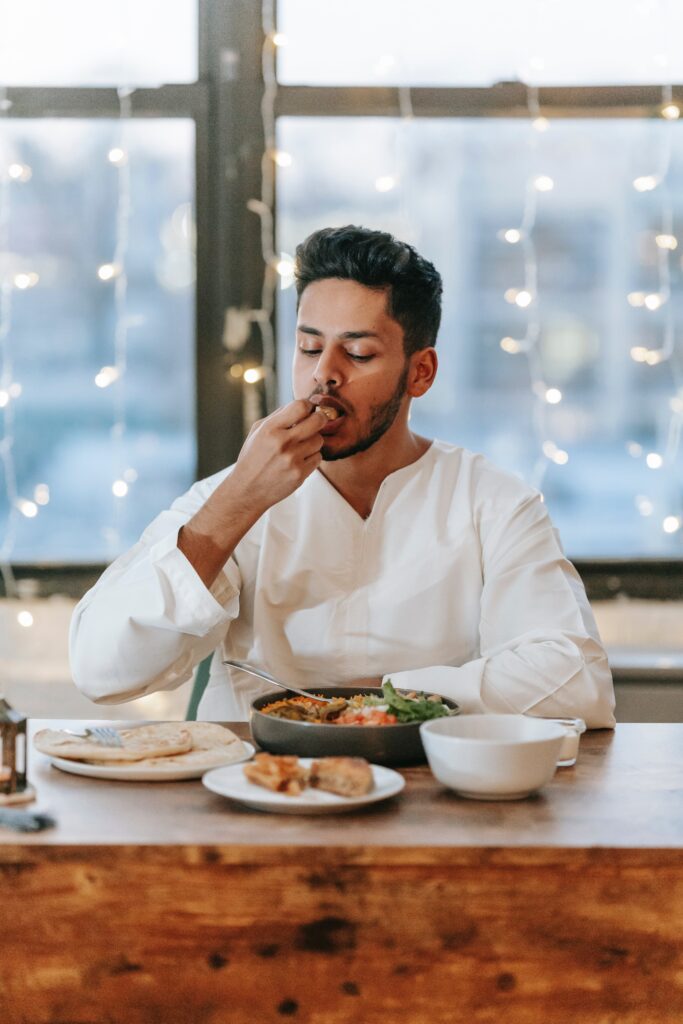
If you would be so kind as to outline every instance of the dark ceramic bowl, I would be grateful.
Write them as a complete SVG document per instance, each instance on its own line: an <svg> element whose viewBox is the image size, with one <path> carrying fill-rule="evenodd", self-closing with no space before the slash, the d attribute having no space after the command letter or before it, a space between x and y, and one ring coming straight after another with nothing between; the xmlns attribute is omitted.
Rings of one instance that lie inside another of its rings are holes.
<svg viewBox="0 0 683 1024"><path fill-rule="evenodd" d="M262 713L260 709L273 701L295 696L292 692L279 690L260 696L252 702L250 724L253 740L260 748L274 754L289 754L303 757L352 756L364 757L371 763L383 765L408 765L425 762L426 758L420 734L420 723L373 726L321 724L289 720ZM383 696L381 688L318 687L310 693L328 697L347 696L357 694ZM457 703L444 697L443 703L451 709L457 709Z"/></svg>

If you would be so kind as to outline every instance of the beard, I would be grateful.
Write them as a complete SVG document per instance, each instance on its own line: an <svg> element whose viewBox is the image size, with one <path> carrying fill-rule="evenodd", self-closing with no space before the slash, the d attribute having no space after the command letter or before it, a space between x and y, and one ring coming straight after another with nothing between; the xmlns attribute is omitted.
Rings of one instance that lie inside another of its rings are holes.
<svg viewBox="0 0 683 1024"><path fill-rule="evenodd" d="M335 461L349 457L369 449L384 435L394 422L399 411L405 392L409 369L408 360L397 383L395 390L386 402L371 406L368 425L364 434L353 444L336 451L330 451L325 444L321 451L323 461Z"/></svg>

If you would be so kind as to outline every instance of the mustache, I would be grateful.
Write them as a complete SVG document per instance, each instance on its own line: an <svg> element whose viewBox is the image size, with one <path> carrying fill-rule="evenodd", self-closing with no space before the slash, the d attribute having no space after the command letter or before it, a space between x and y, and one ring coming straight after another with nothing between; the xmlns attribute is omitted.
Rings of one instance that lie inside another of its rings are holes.
<svg viewBox="0 0 683 1024"><path fill-rule="evenodd" d="M327 388L317 387L309 394L308 398L309 402L314 396L322 396L331 398L341 406L346 411L352 411L352 407L335 392L335 390Z"/></svg>

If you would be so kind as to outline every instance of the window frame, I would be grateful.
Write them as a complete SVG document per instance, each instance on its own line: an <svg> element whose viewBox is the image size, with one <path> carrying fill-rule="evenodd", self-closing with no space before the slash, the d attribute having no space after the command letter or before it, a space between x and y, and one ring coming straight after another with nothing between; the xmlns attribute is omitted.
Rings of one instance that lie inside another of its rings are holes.
<svg viewBox="0 0 683 1024"><path fill-rule="evenodd" d="M264 38L260 3L249 0L198 0L198 75L197 82L136 89L131 96L132 117L190 117L196 128L195 199L197 234L196 341L197 478L208 476L236 459L245 435L242 383L226 374L226 351L223 340L226 311L232 307L259 308L264 274L259 218L247 209L247 200L260 194L264 142L261 109L264 87L261 73ZM574 559L591 599L612 599L622 595L653 599L683 599L683 559L640 558ZM400 117L402 87L277 85L275 117ZM612 117L645 118L658 117L663 92L658 86L539 87L536 94L543 114L551 118ZM415 87L410 89L413 117L529 117L526 86L518 82L501 82L488 87ZM9 118L118 118L119 104L116 88L8 87ZM29 597L58 593L78 597L99 577L106 564L11 563L21 596ZM257 336L248 340L245 354L260 355ZM672 99L683 106L683 85L672 86ZM275 223L277 232L277 199L275 195Z"/></svg>

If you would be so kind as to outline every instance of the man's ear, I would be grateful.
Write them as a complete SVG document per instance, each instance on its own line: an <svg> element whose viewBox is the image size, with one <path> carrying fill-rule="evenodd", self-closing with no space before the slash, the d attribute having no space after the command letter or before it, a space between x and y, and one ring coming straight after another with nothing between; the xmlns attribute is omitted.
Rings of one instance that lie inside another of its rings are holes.
<svg viewBox="0 0 683 1024"><path fill-rule="evenodd" d="M410 358L410 365L406 389L406 393L411 397L422 397L431 387L435 378L438 366L438 359L434 347L428 347L413 354Z"/></svg>

